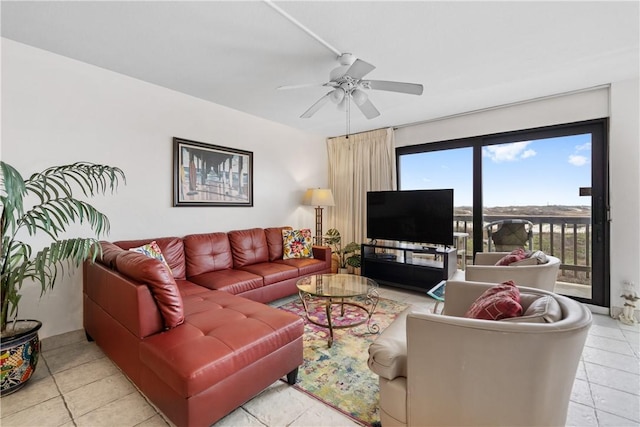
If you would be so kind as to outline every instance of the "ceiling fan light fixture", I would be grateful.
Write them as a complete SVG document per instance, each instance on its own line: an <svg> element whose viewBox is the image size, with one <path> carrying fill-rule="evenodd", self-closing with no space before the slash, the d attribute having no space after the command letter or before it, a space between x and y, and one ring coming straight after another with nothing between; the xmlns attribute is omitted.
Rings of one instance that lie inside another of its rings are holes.
<svg viewBox="0 0 640 427"><path fill-rule="evenodd" d="M351 95L356 105L360 106L364 104L368 99L368 95L362 90L360 89L356 89L352 91Z"/></svg>
<svg viewBox="0 0 640 427"><path fill-rule="evenodd" d="M336 104L338 104L344 99L345 95L345 91L341 88L336 88L330 95L330 100Z"/></svg>
<svg viewBox="0 0 640 427"><path fill-rule="evenodd" d="M338 103L337 108L340 111L346 111L346 107L348 100L347 96L346 96Z"/></svg>

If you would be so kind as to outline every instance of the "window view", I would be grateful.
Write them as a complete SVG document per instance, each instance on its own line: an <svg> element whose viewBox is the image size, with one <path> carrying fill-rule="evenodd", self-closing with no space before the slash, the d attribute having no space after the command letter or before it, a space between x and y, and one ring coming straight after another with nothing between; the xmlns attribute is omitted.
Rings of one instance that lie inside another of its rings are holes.
<svg viewBox="0 0 640 427"><path fill-rule="evenodd" d="M452 188L454 192L454 245L458 253L458 267L463 269L472 253L472 242L469 238L469 231L472 225L473 175L473 147L425 152L399 156L399 190L444 189Z"/></svg>
<svg viewBox="0 0 640 427"><path fill-rule="evenodd" d="M500 224L490 225L494 222L515 219L522 222L525 235L521 245L560 258L561 264L555 292L587 300L592 299L592 227L591 223L592 149L592 133L495 144L490 144L490 139L469 141L469 147L433 150L438 144L425 144L425 151L404 153L400 149L398 155L398 181L400 190L454 188L454 230L467 241L460 254L468 264L473 261L473 195L474 181L481 182L482 218L475 223L482 226L482 244L474 246L476 251L503 251L509 248L496 243L496 231ZM474 145L481 153L481 171L474 171L473 164Z"/></svg>
<svg viewBox="0 0 640 427"><path fill-rule="evenodd" d="M591 134L584 134L493 145L482 147L482 165L483 219L485 224L515 218L531 222L518 224L522 236L531 237L531 248L561 258L561 267L556 284L556 292L587 299L591 299L591 197ZM486 247L495 243L497 235L490 235L488 230ZM497 230L501 223L491 226L491 231ZM528 239L523 246L529 246Z"/></svg>

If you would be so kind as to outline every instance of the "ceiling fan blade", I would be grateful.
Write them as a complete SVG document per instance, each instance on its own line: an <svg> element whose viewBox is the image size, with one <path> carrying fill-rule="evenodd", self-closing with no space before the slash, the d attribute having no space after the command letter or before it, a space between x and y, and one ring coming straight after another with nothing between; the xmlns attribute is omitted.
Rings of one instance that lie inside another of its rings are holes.
<svg viewBox="0 0 640 427"><path fill-rule="evenodd" d="M329 98L330 94L334 91L330 91L313 104L313 105L299 117L304 118L309 118L319 110L323 105L329 101Z"/></svg>
<svg viewBox="0 0 640 427"><path fill-rule="evenodd" d="M344 74L349 76L356 80L360 79L370 72L376 68L376 67L366 62L359 59L356 59L355 61Z"/></svg>
<svg viewBox="0 0 640 427"><path fill-rule="evenodd" d="M324 86L328 83L310 83L308 84L289 85L279 86L276 88L279 90L284 90L295 89L311 87L319 87Z"/></svg>
<svg viewBox="0 0 640 427"><path fill-rule="evenodd" d="M376 117L380 115L380 113L368 98L365 102L360 105L354 102L354 103L360 110L365 116L367 119L371 119Z"/></svg>
<svg viewBox="0 0 640 427"><path fill-rule="evenodd" d="M368 80L362 82L363 86L370 88L370 89L387 91L404 93L408 94L421 95L423 92L423 85L419 84L399 82L390 81Z"/></svg>

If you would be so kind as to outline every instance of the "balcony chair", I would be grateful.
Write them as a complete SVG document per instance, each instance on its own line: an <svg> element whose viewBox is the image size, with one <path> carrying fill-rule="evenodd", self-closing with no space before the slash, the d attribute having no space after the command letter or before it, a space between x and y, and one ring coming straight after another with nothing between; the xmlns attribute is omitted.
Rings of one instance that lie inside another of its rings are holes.
<svg viewBox="0 0 640 427"><path fill-rule="evenodd" d="M580 358L592 319L591 313L580 303L563 296L537 289L520 287L522 308L543 308L545 312L505 321L481 320L462 317L475 299L494 284L450 281L446 285L446 298L443 314L411 312L411 307L403 312L369 347L369 368L379 376L381 423L383 427L402 426L565 426L570 396ZM537 320L546 323L528 323L524 320Z"/></svg>
<svg viewBox="0 0 640 427"><path fill-rule="evenodd" d="M561 263L559 258L546 255L547 262L543 264L526 264L514 263L510 265L502 266L494 265L503 257L510 252L478 252L475 256L473 265L467 265L464 274L464 280L471 281L494 283L501 283L510 280L514 281L516 285L541 289L553 292L556 284L559 268Z"/></svg>
<svg viewBox="0 0 640 427"><path fill-rule="evenodd" d="M503 220L494 221L484 226L487 234L488 251L510 251L519 247L523 247L527 246L531 251L533 243L533 224L531 221L519 219L505 219Z"/></svg>

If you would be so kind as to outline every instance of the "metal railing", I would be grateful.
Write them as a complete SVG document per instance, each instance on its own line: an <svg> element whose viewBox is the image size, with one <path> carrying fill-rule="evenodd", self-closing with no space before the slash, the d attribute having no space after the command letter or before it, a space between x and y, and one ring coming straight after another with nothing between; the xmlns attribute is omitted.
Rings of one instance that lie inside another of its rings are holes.
<svg viewBox="0 0 640 427"><path fill-rule="evenodd" d="M540 250L561 260L559 280L587 285L591 285L591 263L592 259L591 246L592 230L590 217L580 216L526 216L518 215L517 218L530 221L534 224L533 235L533 250ZM454 231L468 233L467 245L465 253L467 263L471 263L473 258L473 224L471 216L454 216ZM515 218L512 216L507 216L485 215L483 224L502 219ZM483 249L487 250L487 239L486 230L483 229Z"/></svg>

